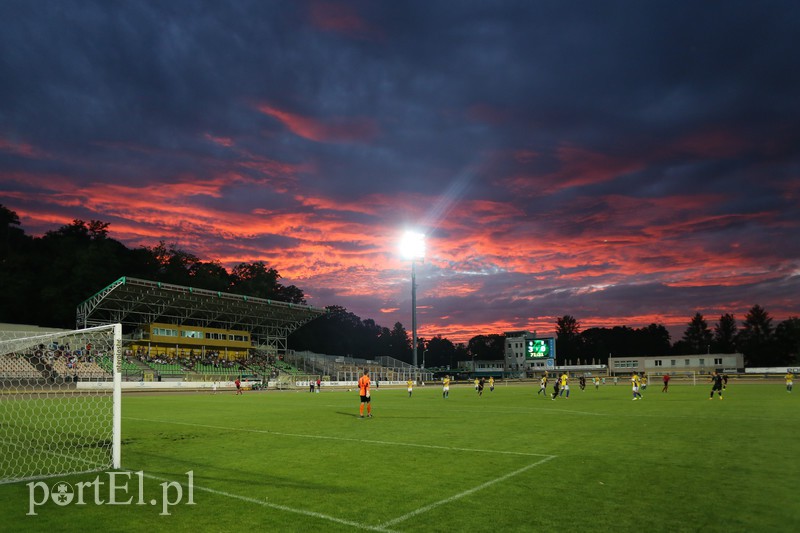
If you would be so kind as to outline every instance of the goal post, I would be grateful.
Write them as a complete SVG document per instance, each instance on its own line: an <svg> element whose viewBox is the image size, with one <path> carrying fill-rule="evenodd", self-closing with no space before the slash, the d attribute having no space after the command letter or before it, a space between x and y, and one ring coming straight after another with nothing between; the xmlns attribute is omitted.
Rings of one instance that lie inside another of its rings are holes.
<svg viewBox="0 0 800 533"><path fill-rule="evenodd" d="M683 383L695 386L697 385L698 373L696 370L681 370L665 371L657 370L648 372L649 384L654 387L662 382L664 374L669 374L670 378L672 379L671 384L676 384Z"/></svg>
<svg viewBox="0 0 800 533"><path fill-rule="evenodd" d="M0 484L121 468L121 394L122 330L120 323L83 329L37 333L12 331L0 331Z"/></svg>

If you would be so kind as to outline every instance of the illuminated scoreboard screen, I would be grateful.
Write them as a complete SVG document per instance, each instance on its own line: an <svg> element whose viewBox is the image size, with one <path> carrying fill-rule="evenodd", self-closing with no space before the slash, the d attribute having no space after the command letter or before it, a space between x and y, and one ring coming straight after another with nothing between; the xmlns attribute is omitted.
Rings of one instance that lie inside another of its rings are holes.
<svg viewBox="0 0 800 533"><path fill-rule="evenodd" d="M554 357L555 353L555 338L544 338L542 339L530 339L526 340L526 344L525 355L526 359L545 359Z"/></svg>

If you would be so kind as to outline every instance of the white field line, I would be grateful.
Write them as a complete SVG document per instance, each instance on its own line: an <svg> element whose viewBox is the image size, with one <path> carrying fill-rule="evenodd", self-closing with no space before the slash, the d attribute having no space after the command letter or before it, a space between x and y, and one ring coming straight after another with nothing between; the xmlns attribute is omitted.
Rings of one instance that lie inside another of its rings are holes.
<svg viewBox="0 0 800 533"><path fill-rule="evenodd" d="M289 433L249 428L242 428L219 426L164 420L150 419L131 417L123 417L124 419L148 422L180 425L228 431L237 431L261 434L283 436L298 438L319 439L381 445L415 447L420 448L467 452L496 454L551 458L552 456L545 454L498 450L453 447L436 445L387 441L319 435Z"/></svg>
<svg viewBox="0 0 800 533"><path fill-rule="evenodd" d="M465 409L452 409L448 408L446 412L462 412L474 414L477 413L497 413L504 414L527 413L534 413L547 412L573 414L591 416L610 416L606 413L588 412L568 409L550 408L536 408L538 407L527 408L513 407L515 408L501 409L475 409L471 410ZM415 410L432 411L442 412L442 410L438 408L415 407ZM402 407L382 406L381 410L389 410L393 409L400 410L406 410ZM327 407L341 407L341 405L331 404L326 404Z"/></svg>
<svg viewBox="0 0 800 533"><path fill-rule="evenodd" d="M495 484L506 480L557 457L558 456L548 456L543 459L502 476L491 480L472 488L447 498L422 507L379 525L379 527L383 528L395 525L408 519L433 509L439 506L447 504L481 490Z"/></svg>
<svg viewBox="0 0 800 533"><path fill-rule="evenodd" d="M371 526L334 517L321 513L294 508L235 494L204 487L193 484L192 488L209 493L243 501L278 510L330 521L343 525L354 527L361 529L384 532L389 533L391 530L378 526ZM9 483L22 481L47 479L57 477L63 477L97 472L98 469L81 472L73 472L61 474L56 474L36 477L10 480ZM164 482L173 482L170 480L142 472L141 474L145 477ZM61 453L48 450L40 450L56 456L73 458ZM126 471L136 473L137 471L126 469ZM181 484L188 487L188 483L181 482ZM80 458L74 458L87 462L87 460Z"/></svg>
<svg viewBox="0 0 800 533"><path fill-rule="evenodd" d="M193 489L265 507L273 509L302 515L314 518L327 520L335 523L360 529L367 530L385 532L393 531L381 526L372 526L327 515L322 513L300 509L278 504L274 504L266 501L200 486L193 484ZM144 477L150 478L158 481L171 482L172 480L143 473ZM188 488L188 483L184 482L180 483Z"/></svg>
<svg viewBox="0 0 800 533"><path fill-rule="evenodd" d="M112 467L110 456L107 464L99 465L98 462L80 457L71 456L63 453L50 450L24 448L30 453L33 451L82 462L92 465L92 469L81 471L56 474L48 474L36 475L23 478L14 478L6 480L0 480L0 485L29 481L49 479L57 477L62 477L76 475L80 475L98 472ZM19 444L3 440L0 440L0 443L20 448Z"/></svg>
<svg viewBox="0 0 800 533"><path fill-rule="evenodd" d="M552 455L492 450L476 449L373 440L365 440L349 438L277 432L247 428L236 428L179 422L128 417L123 417L132 420L181 425L229 431L240 431L261 434L268 434L300 438L323 439L385 445L396 446L405 446L456 451L518 455L543 458L519 469L447 498L424 506L377 526L372 526L344 520L310 511L305 511L220 491L199 487L200 490L249 502L280 510L322 518L346 525L377 531L389 531L389 527L442 505L452 502L517 475L557 457Z"/></svg>

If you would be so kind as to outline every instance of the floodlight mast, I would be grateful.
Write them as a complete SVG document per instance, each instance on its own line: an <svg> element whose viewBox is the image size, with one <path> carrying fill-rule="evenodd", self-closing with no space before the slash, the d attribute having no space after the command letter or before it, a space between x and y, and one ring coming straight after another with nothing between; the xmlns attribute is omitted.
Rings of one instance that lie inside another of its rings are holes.
<svg viewBox="0 0 800 533"><path fill-rule="evenodd" d="M411 261L412 273L412 362L415 372L418 367L417 332L416 303L416 272L415 265L416 261L424 261L425 248L424 235L413 231L407 231L404 235L401 244L401 252L403 257Z"/></svg>

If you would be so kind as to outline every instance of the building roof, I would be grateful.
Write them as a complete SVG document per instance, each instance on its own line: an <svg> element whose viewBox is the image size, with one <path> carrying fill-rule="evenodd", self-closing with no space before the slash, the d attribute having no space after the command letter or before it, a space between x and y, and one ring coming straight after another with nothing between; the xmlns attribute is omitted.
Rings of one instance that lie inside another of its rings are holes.
<svg viewBox="0 0 800 533"><path fill-rule="evenodd" d="M286 349L286 339L290 333L311 320L326 313L325 309L304 305L176 285L127 277L123 276L78 305L76 313L77 329L119 322L128 330L155 322L179 325L189 325L234 330L249 331L256 342Z"/></svg>

